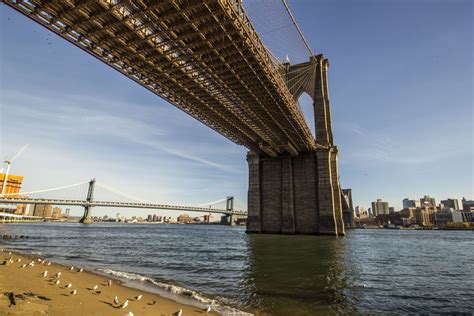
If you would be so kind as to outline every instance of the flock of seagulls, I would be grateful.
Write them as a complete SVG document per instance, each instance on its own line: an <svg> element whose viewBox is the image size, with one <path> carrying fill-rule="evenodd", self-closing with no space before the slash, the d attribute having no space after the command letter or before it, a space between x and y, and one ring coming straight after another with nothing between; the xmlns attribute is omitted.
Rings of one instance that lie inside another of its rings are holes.
<svg viewBox="0 0 474 316"><path fill-rule="evenodd" d="M113 306L117 308L124 309L129 305L129 300L127 299L121 304L117 296L115 296L113 302ZM58 272L49 279L54 285L58 285L62 282L60 280L62 273ZM35 266L35 260L33 260L27 264L25 263L20 266L20 268L33 267ZM36 261L42 265L50 266L52 262L47 262L39 258ZM9 258L5 261L9 264L14 262L11 252L8 252ZM99 287L97 284L88 290L96 291L97 295L101 293L101 291L97 291ZM173 313L173 316L182 316L184 311L180 308L177 312ZM47 269L40 275L46 279L49 273ZM143 298L143 294L134 297L134 301L139 301ZM69 283L62 288L66 289L70 289L73 287L72 283ZM70 296L73 296L77 294L77 289L73 289L70 293ZM208 314L211 310L211 306L207 306L204 310ZM112 286L112 280L108 280L106 284L108 286ZM125 316L132 316L134 315L130 310ZM82 273L84 269L81 268L77 269L77 273ZM71 271L74 271L76 267L72 266L68 269ZM21 262L21 258L17 258L16 262ZM157 301L153 301L150 305L155 305ZM0 249L0 253L4 251L3 249Z"/></svg>

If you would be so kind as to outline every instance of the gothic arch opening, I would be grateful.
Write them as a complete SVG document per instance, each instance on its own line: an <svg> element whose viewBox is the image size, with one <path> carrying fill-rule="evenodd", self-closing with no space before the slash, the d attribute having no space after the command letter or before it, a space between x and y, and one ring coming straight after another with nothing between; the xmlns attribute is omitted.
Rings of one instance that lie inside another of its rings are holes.
<svg viewBox="0 0 474 316"><path fill-rule="evenodd" d="M299 107L302 111L306 122L310 129L314 138L316 138L315 121L315 115L314 111L313 100L310 95L305 92L302 92L296 99L298 103Z"/></svg>

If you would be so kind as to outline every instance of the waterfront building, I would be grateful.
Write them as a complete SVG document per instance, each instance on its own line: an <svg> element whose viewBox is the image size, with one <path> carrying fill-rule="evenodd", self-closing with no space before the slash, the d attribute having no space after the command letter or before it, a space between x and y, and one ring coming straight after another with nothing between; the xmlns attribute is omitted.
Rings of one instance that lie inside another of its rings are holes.
<svg viewBox="0 0 474 316"><path fill-rule="evenodd" d="M50 217L55 218L57 219L61 217L62 209L59 207L54 207L52 210L52 216Z"/></svg>
<svg viewBox="0 0 474 316"><path fill-rule="evenodd" d="M437 208L436 207L424 206L426 207L417 208L415 211L415 216L417 224L421 226L432 226L435 222L435 213L437 212Z"/></svg>
<svg viewBox="0 0 474 316"><path fill-rule="evenodd" d="M373 216L375 216L375 217L382 214L389 214L389 206L388 202L381 201L383 200L378 198L376 202L372 202L372 208Z"/></svg>
<svg viewBox="0 0 474 316"><path fill-rule="evenodd" d="M0 193L2 192L5 194L19 193L21 188L21 185L23 180L23 176L9 174L6 181L5 180L5 176L7 176L3 173L0 173ZM5 191L3 188L4 182L5 184Z"/></svg>
<svg viewBox="0 0 474 316"><path fill-rule="evenodd" d="M445 226L450 223L453 223L453 212L449 211L440 211L435 213L435 224L438 226Z"/></svg>
<svg viewBox="0 0 474 316"><path fill-rule="evenodd" d="M206 214L205 216L204 214L203 221L205 223L210 223L212 220L212 214Z"/></svg>
<svg viewBox="0 0 474 316"><path fill-rule="evenodd" d="M147 222L153 222L153 215L149 214L147 217Z"/></svg>
<svg viewBox="0 0 474 316"><path fill-rule="evenodd" d="M191 217L187 214L180 214L182 215L178 216L177 221L179 223L191 223L193 221Z"/></svg>
<svg viewBox="0 0 474 316"><path fill-rule="evenodd" d="M408 198L406 198L402 200L403 209L414 208L421 207L420 200L410 199Z"/></svg>
<svg viewBox="0 0 474 316"><path fill-rule="evenodd" d="M354 226L354 212L352 196L352 189L342 189L342 191L344 198L342 202L343 220L345 226L348 227Z"/></svg>
<svg viewBox="0 0 474 316"><path fill-rule="evenodd" d="M465 211L469 211L473 210L474 212L474 200L466 200L463 196L462 202L463 210Z"/></svg>
<svg viewBox="0 0 474 316"><path fill-rule="evenodd" d="M418 225L427 227L428 226L432 226L431 218L430 214L428 210L424 208L417 208L415 211L416 222Z"/></svg>
<svg viewBox="0 0 474 316"><path fill-rule="evenodd" d="M34 207L34 216L36 216L46 218L51 218L53 213L53 210L51 205L45 204L36 204Z"/></svg>
<svg viewBox="0 0 474 316"><path fill-rule="evenodd" d="M460 210L459 205L459 203L457 199L451 199L449 198L445 200L440 201L443 206L443 208L451 209L456 210Z"/></svg>
<svg viewBox="0 0 474 316"><path fill-rule="evenodd" d="M400 211L400 214L402 218L415 218L415 213L417 208L413 207L407 207L409 208L405 208Z"/></svg>
<svg viewBox="0 0 474 316"><path fill-rule="evenodd" d="M426 207L424 206L432 207L436 207L436 203L435 198L428 196L430 195L425 195L424 197L420 199L421 207Z"/></svg>

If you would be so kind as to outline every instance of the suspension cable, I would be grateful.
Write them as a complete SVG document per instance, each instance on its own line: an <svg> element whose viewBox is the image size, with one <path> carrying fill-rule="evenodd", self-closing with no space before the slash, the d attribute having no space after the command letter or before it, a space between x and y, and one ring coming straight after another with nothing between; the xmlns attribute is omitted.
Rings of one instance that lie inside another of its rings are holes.
<svg viewBox="0 0 474 316"><path fill-rule="evenodd" d="M305 46L310 54L310 58L314 58L314 53L306 40L301 29L300 28L290 9L286 0L282 0L282 2L291 19L299 34L303 41Z"/></svg>

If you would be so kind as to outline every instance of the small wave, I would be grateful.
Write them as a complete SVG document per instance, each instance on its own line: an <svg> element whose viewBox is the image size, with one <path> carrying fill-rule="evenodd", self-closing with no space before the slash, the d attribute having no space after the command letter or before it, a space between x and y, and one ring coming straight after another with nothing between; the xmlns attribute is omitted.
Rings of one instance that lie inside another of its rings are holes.
<svg viewBox="0 0 474 316"><path fill-rule="evenodd" d="M197 303L198 303L199 307L211 306L213 310L223 315L230 316L249 316L253 315L253 314L238 310L229 306L224 306L220 304L217 300L205 297L205 296L195 291L182 287L157 281L149 277L133 273L117 271L110 269L97 269L101 272L107 274L112 275L120 279L144 282L146 282L160 289L175 295L181 295L191 299Z"/></svg>

